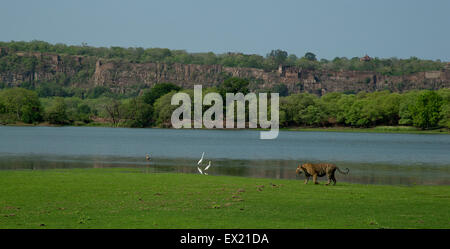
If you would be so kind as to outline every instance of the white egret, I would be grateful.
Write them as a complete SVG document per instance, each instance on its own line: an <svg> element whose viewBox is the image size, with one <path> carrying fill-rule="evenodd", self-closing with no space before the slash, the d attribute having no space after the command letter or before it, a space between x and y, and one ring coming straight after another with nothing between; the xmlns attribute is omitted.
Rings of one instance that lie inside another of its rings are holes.
<svg viewBox="0 0 450 249"><path fill-rule="evenodd" d="M197 168L200 173L201 174L208 175L208 173L206 171L210 168L211 164L211 161L209 161L209 164L205 167L203 171L201 169L198 165Z"/></svg>
<svg viewBox="0 0 450 249"><path fill-rule="evenodd" d="M201 159L198 161L198 165L200 165L202 163L205 152L203 152L202 155Z"/></svg>
<svg viewBox="0 0 450 249"><path fill-rule="evenodd" d="M201 158L198 162L197 164L198 164L197 168L200 173L200 174L205 175L209 175L205 172L210 168L211 164L211 162L210 160L208 164L203 170L202 172L202 169L199 167L203 161L204 156L205 152L203 152Z"/></svg>
<svg viewBox="0 0 450 249"><path fill-rule="evenodd" d="M209 161L209 163L205 169L204 168L205 171L208 170L208 169L211 165L211 161Z"/></svg>

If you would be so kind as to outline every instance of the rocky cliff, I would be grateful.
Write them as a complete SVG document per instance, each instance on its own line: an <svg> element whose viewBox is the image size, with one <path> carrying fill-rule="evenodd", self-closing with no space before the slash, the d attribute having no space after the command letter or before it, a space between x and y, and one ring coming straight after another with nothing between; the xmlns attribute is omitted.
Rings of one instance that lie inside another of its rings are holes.
<svg viewBox="0 0 450 249"><path fill-rule="evenodd" d="M15 53L14 58L18 58L16 63L21 63L24 57L36 62L30 66L22 66L18 65L12 69L6 69L0 70L0 81L11 86L18 85L28 82L36 86L43 82L57 82L70 86L81 87L106 86L117 92L126 92L137 85L150 86L160 82L171 82L186 88L192 88L194 84L201 84L205 86L216 86L220 84L227 78L232 76L250 79L252 90L270 90L274 85L282 83L287 86L290 93L305 92L315 93L320 95L329 92L351 92L384 90L388 89L395 92L413 89L431 89L450 88L450 66L441 71L429 71L400 76L389 76L374 72L366 71L326 71L320 70L314 71L291 67L279 67L277 71L267 72L261 69L249 68L235 68L218 65L171 64L157 63L136 63L114 60L98 59L91 57L35 53ZM0 57L8 55L7 51L0 49Z"/></svg>

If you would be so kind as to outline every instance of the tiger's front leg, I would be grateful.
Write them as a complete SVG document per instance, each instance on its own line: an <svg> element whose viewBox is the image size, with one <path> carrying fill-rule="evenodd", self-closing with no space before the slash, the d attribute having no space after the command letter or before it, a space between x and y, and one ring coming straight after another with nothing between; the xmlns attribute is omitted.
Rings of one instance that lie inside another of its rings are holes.
<svg viewBox="0 0 450 249"><path fill-rule="evenodd" d="M307 184L309 180L310 176L306 176L305 183L303 184Z"/></svg>
<svg viewBox="0 0 450 249"><path fill-rule="evenodd" d="M317 181L317 174L314 174L313 176L313 180L314 184L319 184Z"/></svg>

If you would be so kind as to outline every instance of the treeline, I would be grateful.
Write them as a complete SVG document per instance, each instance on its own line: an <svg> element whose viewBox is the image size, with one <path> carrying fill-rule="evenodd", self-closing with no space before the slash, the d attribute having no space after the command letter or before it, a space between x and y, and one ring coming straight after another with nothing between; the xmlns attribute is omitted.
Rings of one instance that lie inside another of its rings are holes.
<svg viewBox="0 0 450 249"><path fill-rule="evenodd" d="M410 91L402 94L385 91L369 93L361 92L357 94L329 93L320 97L306 93L295 94L280 98L280 127L332 127L336 126L355 127L372 127L381 125L398 126L396 125L412 126L424 129L443 127L450 128L450 89L442 89L437 91L424 90L420 91ZM185 90L171 83L160 83L149 89L145 90L141 96L120 99L106 95L101 95L96 98L64 97L56 97L40 98L36 91L20 88L11 88L0 90L0 124L14 124L19 122L33 124L46 123L60 125L107 125L117 127L170 127L170 121L172 113L177 106L171 105L171 96L177 92L182 91L190 94L193 100L193 90ZM228 92L235 92L249 93L248 80L237 78L229 78L218 88L207 88L202 90L204 95L210 92L217 92L223 95ZM204 106L205 111L209 106Z"/></svg>
<svg viewBox="0 0 450 249"><path fill-rule="evenodd" d="M450 128L450 89L442 89L437 91L424 90L420 91L412 91L401 94L387 91L368 93L363 92L356 94L329 93L319 98L315 95L305 93L292 95L280 99L280 122L282 127L297 126L325 127L334 126L363 127L373 127L381 125L385 125L394 126L399 125L412 126L424 129L443 127Z"/></svg>
<svg viewBox="0 0 450 249"><path fill-rule="evenodd" d="M18 87L27 89L35 91L40 98L57 97L75 97L83 99L88 98L92 99L101 97L118 98L118 99L129 98L138 96L141 91L142 90L147 88L147 86L143 84L138 84L131 86L127 92L123 93L119 93L111 91L110 87L102 86L97 86L89 88L82 88L71 86L66 86L56 82L44 82L37 84L33 84L27 81L25 81L18 85ZM0 90L5 89L12 88L7 83L0 82Z"/></svg>
<svg viewBox="0 0 450 249"><path fill-rule="evenodd" d="M0 90L0 124L15 124L19 123L36 124L46 123L57 125L106 125L116 127L146 127L159 126L163 123L157 123L159 114L163 112L167 106L163 106L158 104L168 92L181 90L178 86L168 83L161 83L148 90L141 96L130 98L119 98L110 95L110 92L98 93L93 93L95 98L65 97L54 97L40 98L37 91L19 87ZM156 115L152 115L155 111Z"/></svg>
<svg viewBox="0 0 450 249"><path fill-rule="evenodd" d="M300 57L294 54L289 54L285 51L277 49L270 52L264 56L253 54L233 53L215 54L211 52L201 53L189 53L184 50L172 50L165 48L152 48L132 47L128 48L118 47L94 47L83 44L79 46L60 44L52 44L42 41L33 41L29 42L17 41L10 42L0 42L0 47L8 48L11 52L21 51L54 53L70 55L92 56L97 58L118 59L123 59L132 62L142 63L149 62L156 62L211 65L216 64L232 67L246 67L263 69L267 71L276 70L280 64L288 66L294 66L314 70L324 70L335 71L342 70L373 71L388 75L398 75L409 74L422 71L439 70L444 69L445 63L440 61L424 60L413 57L406 59L389 58L387 59L373 58L368 61L362 61L357 57L351 58L341 57L337 57L332 60L322 59L317 59L315 54L307 51L304 56ZM0 60L0 70L6 67L6 59ZM28 62L22 67L32 67L34 62Z"/></svg>

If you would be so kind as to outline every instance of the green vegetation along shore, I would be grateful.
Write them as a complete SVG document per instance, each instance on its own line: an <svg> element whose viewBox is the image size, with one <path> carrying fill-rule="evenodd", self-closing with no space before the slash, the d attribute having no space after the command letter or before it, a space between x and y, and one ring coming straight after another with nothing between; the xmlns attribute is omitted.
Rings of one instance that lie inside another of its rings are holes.
<svg viewBox="0 0 450 249"><path fill-rule="evenodd" d="M167 173L145 174L139 169L107 169L86 169L22 171L0 170L0 228L252 228L450 228L450 188L446 186L393 186L352 184L340 182L335 186L313 185L304 185L303 181L186 174Z"/></svg>
<svg viewBox="0 0 450 249"><path fill-rule="evenodd" d="M357 94L329 93L321 97L307 93L294 94L280 97L279 120L281 128L297 127L330 128L338 127L361 128L394 127L400 131L421 129L425 130L446 129L450 128L450 89L441 89L436 91L426 90L401 93L393 93L386 91L368 93L362 92ZM0 89L0 124L42 124L57 125L131 127L135 128L150 127L157 127L170 128L172 112L179 106L171 104L172 96L178 92L188 93L193 100L193 89L183 89L171 83L158 83L138 96L130 98L123 98L113 95L102 87L93 89L86 97L62 97L40 94L41 90L31 90L23 88ZM214 92L222 95L224 100L225 93L249 93L249 80L238 78L229 78L219 87L207 88L202 91L204 95ZM211 107L204 105L203 112ZM393 128L386 128L385 131L392 132ZM281 88L275 92L282 92Z"/></svg>
<svg viewBox="0 0 450 249"><path fill-rule="evenodd" d="M280 128L280 131L287 131L310 132L339 132L362 133L383 133L406 134L450 134L450 129L446 128L429 129L425 130L413 127L407 126L378 126L376 127L367 128L349 127L298 127ZM47 127L62 127L58 125L54 125L44 122L46 123L32 124L22 123L8 124L5 126L23 126L28 127L32 126ZM86 124L80 124L72 127L112 127L110 123L106 122L99 123L93 122ZM167 128L153 127L146 127L152 129L165 129ZM258 128L257 130L271 130L269 129L262 129Z"/></svg>
<svg viewBox="0 0 450 249"><path fill-rule="evenodd" d="M308 131L317 132L345 132L368 133L392 133L415 134L450 134L450 130L447 128L443 128L424 130L413 127L407 126L379 126L375 127L368 128L344 127L327 127L323 128L299 127L283 128L279 130L288 131L299 131L310 132Z"/></svg>

